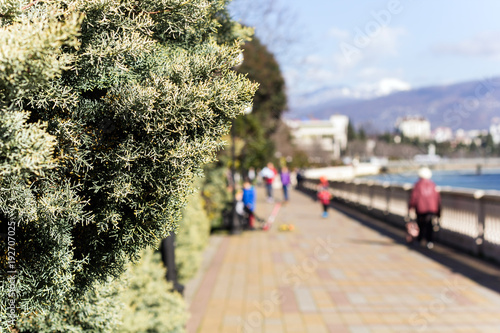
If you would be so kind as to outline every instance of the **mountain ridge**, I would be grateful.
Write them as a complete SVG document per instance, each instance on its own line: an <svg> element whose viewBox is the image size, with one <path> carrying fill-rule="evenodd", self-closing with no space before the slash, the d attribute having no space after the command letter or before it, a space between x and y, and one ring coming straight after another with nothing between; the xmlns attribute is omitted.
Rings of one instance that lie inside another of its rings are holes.
<svg viewBox="0 0 500 333"><path fill-rule="evenodd" d="M500 116L500 76L481 80L475 80L445 85L428 86L410 90L394 92L385 96L377 97L365 100L348 100L340 101L334 98L312 106L295 108L286 114L287 118L302 118L307 117L325 119L334 114L345 114L350 118L356 127L361 127L375 132L392 131L397 119L406 116L423 116L431 122L432 129L439 127L449 127L454 130L461 129L467 130L478 129L488 129L492 119Z"/></svg>

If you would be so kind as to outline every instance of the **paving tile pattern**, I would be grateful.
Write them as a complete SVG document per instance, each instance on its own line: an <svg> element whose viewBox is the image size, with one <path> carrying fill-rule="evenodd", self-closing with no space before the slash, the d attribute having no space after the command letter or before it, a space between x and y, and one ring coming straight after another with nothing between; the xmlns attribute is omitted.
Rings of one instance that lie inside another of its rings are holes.
<svg viewBox="0 0 500 333"><path fill-rule="evenodd" d="M237 236L226 236L191 303L192 319L188 328L189 333L250 332L278 333L309 332L361 333L370 332L500 332L500 295L438 263L422 253L390 238L335 210L331 210L328 218L321 218L321 205L301 193L293 191L290 203L281 207L273 227L268 231L249 231ZM259 188L258 215L269 216L274 205L264 201L264 192ZM278 231L280 223L295 224L295 231Z"/></svg>

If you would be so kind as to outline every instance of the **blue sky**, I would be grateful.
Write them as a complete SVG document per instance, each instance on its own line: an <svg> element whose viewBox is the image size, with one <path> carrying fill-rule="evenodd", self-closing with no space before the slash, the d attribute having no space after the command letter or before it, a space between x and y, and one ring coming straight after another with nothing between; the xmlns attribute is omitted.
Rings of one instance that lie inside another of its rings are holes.
<svg viewBox="0 0 500 333"><path fill-rule="evenodd" d="M354 1L340 0L287 0L280 5L295 17L289 23L289 32L298 36L289 51L293 56L282 51L276 53L286 80L291 104L314 103L299 97L309 92L321 90L339 94L339 87L348 87L341 92L346 95L357 96L383 95L395 90L402 90L432 85L448 84L500 75L500 1L496 0L358 0ZM258 19L253 21L257 36L269 34ZM280 0L260 0L268 3ZM271 50L278 49L269 44Z"/></svg>

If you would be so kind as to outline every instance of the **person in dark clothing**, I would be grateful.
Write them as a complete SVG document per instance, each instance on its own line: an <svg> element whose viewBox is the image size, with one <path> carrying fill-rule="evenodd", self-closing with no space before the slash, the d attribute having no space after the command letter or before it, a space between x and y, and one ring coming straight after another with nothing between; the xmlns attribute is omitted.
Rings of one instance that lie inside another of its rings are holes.
<svg viewBox="0 0 500 333"><path fill-rule="evenodd" d="M417 223L420 230L417 239L418 243L424 239L428 248L433 248L433 219L441 216L441 200L439 192L436 189L435 183L431 180L432 174L431 170L426 167L419 169L419 180L416 182L412 191L409 203L409 211L414 210L417 216Z"/></svg>
<svg viewBox="0 0 500 333"><path fill-rule="evenodd" d="M304 178L303 173L304 172L300 169L295 169L296 177L296 189L302 189L302 182Z"/></svg>

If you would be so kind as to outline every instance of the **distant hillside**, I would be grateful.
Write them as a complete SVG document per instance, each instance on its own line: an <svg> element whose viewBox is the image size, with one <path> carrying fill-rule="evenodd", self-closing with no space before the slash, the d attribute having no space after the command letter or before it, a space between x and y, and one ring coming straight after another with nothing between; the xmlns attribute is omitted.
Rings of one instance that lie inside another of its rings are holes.
<svg viewBox="0 0 500 333"><path fill-rule="evenodd" d="M287 115L288 118L310 117L325 119L334 113L344 114L350 117L356 126L362 126L371 131L381 132L387 130L392 130L398 117L410 115L421 115L430 120L433 129L440 126L450 127L455 130L460 128L465 129L488 129L492 118L500 116L500 77L479 81L474 81L444 86L427 87L403 92L398 92L382 97L359 101L352 101L339 105L339 101L335 98L312 107L291 110Z"/></svg>

